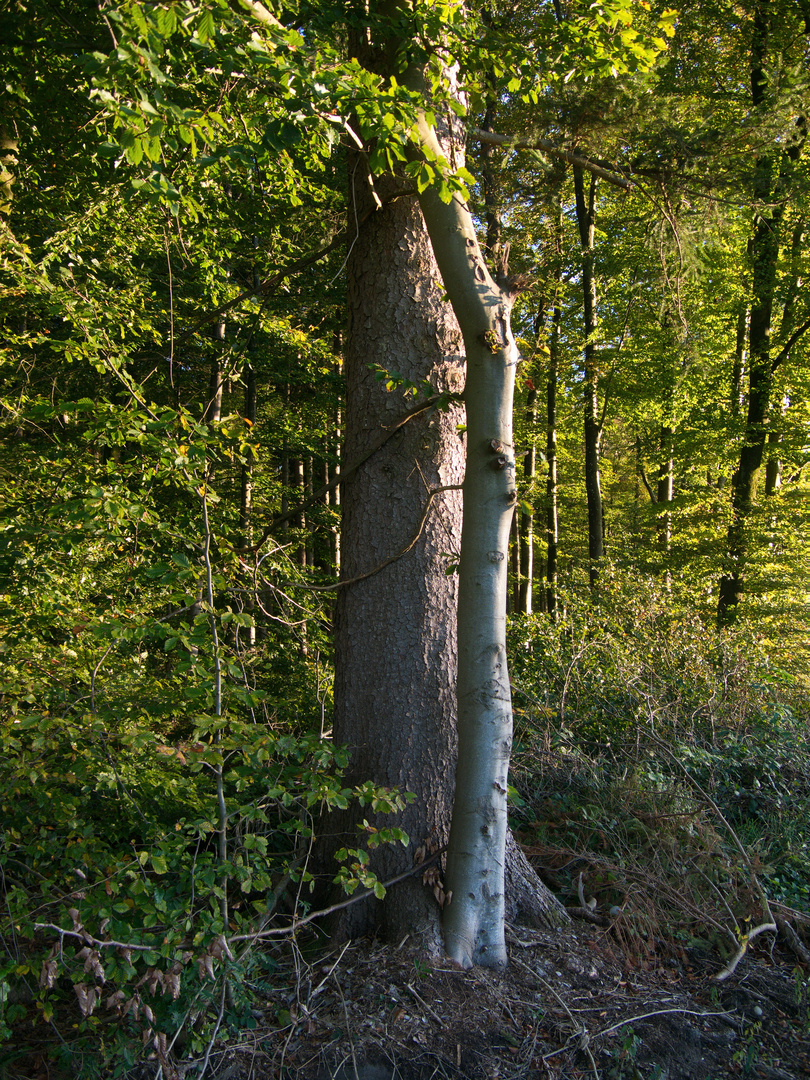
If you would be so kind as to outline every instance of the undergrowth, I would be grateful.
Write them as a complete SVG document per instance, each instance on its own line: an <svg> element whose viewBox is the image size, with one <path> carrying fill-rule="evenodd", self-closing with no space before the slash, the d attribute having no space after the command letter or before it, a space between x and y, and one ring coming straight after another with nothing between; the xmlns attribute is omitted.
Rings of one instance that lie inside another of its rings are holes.
<svg viewBox="0 0 810 1080"><path fill-rule="evenodd" d="M369 847L404 839L395 822L404 796L366 784L352 789L343 783L344 752L322 736L330 678L315 626L304 649L274 649L273 637L245 646L252 619L238 610L210 604L186 622L147 621L131 629L108 616L64 646L32 643L29 625L4 638L8 674L1 730L6 753L0 761L0 938L0 1068L20 1075L44 1062L75 1077L122 1076L145 1058L170 1079L181 1056L203 1073L217 1038L255 1026L254 1006L274 980L279 946L312 905L310 855L321 810L355 800L372 811L393 811L391 829L365 831L354 848L341 850L335 877L348 893L363 887L384 891L368 869ZM630 958L651 963L668 953L702 948L725 960L771 912L810 918L810 747L805 690L768 664L766 644L744 625L720 636L647 582L604 591L598 606L567 601L556 623L543 616L513 620L511 650L516 722L511 790L513 824L557 895L609 924ZM180 558L160 567L159 586L180 589L187 569ZM218 664L227 665L219 699L212 693Z"/></svg>
<svg viewBox="0 0 810 1080"><path fill-rule="evenodd" d="M759 629L742 625L720 633L651 582L614 582L593 606L566 597L557 623L542 615L514 620L510 636L516 724L511 813L514 825L550 884L574 907L582 902L610 922L631 953L642 959L690 946L730 957L752 927L789 910L810 923L810 743L807 689L771 665Z"/></svg>

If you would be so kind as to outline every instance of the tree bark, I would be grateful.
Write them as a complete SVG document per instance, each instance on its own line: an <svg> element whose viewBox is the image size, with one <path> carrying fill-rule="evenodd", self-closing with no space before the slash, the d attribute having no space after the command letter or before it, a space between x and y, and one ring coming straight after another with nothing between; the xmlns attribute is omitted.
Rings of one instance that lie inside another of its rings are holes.
<svg viewBox="0 0 810 1080"><path fill-rule="evenodd" d="M586 200L583 170L575 165L573 171L575 183L576 209L581 244L585 342L583 349L583 380L585 479L588 515L589 580L592 589L597 588L604 552L604 524L599 461L601 431L598 409L598 369L596 357L597 301L594 261L596 177L591 177Z"/></svg>
<svg viewBox="0 0 810 1080"><path fill-rule="evenodd" d="M221 416L223 388L223 382L220 351L212 358L209 379L208 398L203 418L206 423L215 423L219 421ZM224 321L218 321L213 328L213 335L214 341L221 345L224 344L226 327Z"/></svg>
<svg viewBox="0 0 810 1080"><path fill-rule="evenodd" d="M340 590L336 606L335 742L349 745L352 754L348 777L352 783L366 780L416 793L417 798L394 822L410 835L409 848L379 848L371 866L382 879L411 868L415 851L427 838L444 847L448 837L456 753L456 632L457 576L446 574L447 554L460 546L461 500L459 491L446 491L435 499L420 539L411 552L370 578ZM416 384L429 378L436 387L456 392L463 390L464 370L459 327L437 284L439 275L419 208L411 199L391 201L358 228L347 263L349 321L345 353L347 396L344 456L348 461L360 456L387 426L400 417L409 405L402 392L388 392L369 366L378 365ZM456 429L464 414L457 404L445 412L433 411L410 422L342 486L342 577L348 580L373 568L414 540L430 489L462 483L464 445ZM372 900L347 909L338 932L355 936L380 925L401 937L407 931L429 951L440 950L439 908L431 892L417 876L391 890L381 905ZM361 218L372 196L360 155L350 160L350 195ZM402 182L378 176L374 184L381 197ZM358 840L344 821L345 841Z"/></svg>

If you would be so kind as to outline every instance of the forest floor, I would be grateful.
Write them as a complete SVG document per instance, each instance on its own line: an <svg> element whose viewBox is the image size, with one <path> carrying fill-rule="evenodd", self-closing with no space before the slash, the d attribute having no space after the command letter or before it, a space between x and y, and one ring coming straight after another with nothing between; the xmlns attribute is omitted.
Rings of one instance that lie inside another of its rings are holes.
<svg viewBox="0 0 810 1080"><path fill-rule="evenodd" d="M282 1075L295 1080L512 1080L525 1077L541 1080L712 1080L744 1076L778 1080L810 1079L810 1007L807 996L807 974L778 945L771 954L765 945L745 955L734 973L719 985L714 978L721 966L716 955L680 950L633 961L612 930L577 922L557 932L515 927L509 933L510 966L503 973L479 969L461 971L447 962L432 964L414 958L407 939L399 948L364 939L312 959L297 952L280 963L256 1029L212 1055L211 1080L265 1080Z"/></svg>

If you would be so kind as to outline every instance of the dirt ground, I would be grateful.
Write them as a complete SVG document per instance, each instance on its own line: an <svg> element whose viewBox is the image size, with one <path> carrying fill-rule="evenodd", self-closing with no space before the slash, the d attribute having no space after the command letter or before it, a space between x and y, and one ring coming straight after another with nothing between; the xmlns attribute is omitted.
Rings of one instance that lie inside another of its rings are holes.
<svg viewBox="0 0 810 1080"><path fill-rule="evenodd" d="M506 1080L523 1077L553 1080L708 1080L744 1076L783 1080L810 1078L810 1009L807 971L777 945L759 940L727 980L718 984L714 978L722 966L717 956L679 950L632 964L613 930L577 921L557 933L516 927L509 932L510 967L504 972L458 970L446 962L429 965L411 953L407 938L399 947L363 940L306 961L298 951L281 960L254 1029L212 1055L208 1075L219 1080L263 1080L283 1076L293 1080Z"/></svg>

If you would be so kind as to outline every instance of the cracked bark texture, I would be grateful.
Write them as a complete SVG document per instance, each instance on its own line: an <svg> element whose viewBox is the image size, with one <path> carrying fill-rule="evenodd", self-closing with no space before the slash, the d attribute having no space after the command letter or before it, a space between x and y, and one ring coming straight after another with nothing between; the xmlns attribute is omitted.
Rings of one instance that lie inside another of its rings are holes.
<svg viewBox="0 0 810 1080"><path fill-rule="evenodd" d="M422 535L412 551L368 579L340 590L336 608L335 742L352 748L348 779L354 784L367 779L416 793L416 800L401 814L376 820L377 826L399 825L410 835L410 845L378 849L371 866L382 880L412 867L414 850L426 839L445 845L451 816L456 756L456 628L457 576L445 572L461 542L461 491L446 491L434 498ZM439 274L418 205L410 198L399 198L371 215L352 239L347 266L349 322L345 358L347 393L345 460L362 455L385 427L400 418L414 402L400 390L389 392L371 369L376 364L416 384L428 378L436 388L460 392L465 384L461 337L451 306L440 298ZM411 420L343 486L342 577L347 580L370 570L413 541L431 488L462 483L465 447L456 427L465 417L459 405L446 412L432 410ZM383 902L367 901L346 910L337 933L354 936L381 926L399 937L407 933L430 953L440 950L439 908L431 892L417 876L391 890ZM360 219L372 197L361 157L350 161L350 221L355 200ZM393 177L374 180L380 198L403 184ZM357 840L356 817L342 822L342 844Z"/></svg>

